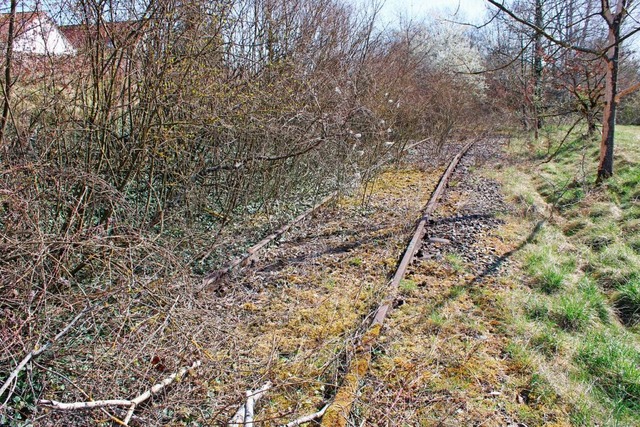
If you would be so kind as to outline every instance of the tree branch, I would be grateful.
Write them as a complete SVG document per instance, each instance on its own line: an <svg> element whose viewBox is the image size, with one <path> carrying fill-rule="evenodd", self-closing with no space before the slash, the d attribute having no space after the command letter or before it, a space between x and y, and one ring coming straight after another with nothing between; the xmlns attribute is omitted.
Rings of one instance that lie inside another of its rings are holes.
<svg viewBox="0 0 640 427"><path fill-rule="evenodd" d="M91 401L81 402L65 403L52 400L47 400L43 399L38 401L38 404L61 410L66 410L89 409L110 406L128 406L129 409L123 423L127 426L133 415L136 407L175 381L183 377L189 371L197 368L201 365L201 361L197 360L189 367L184 367L163 380L132 400L118 399Z"/></svg>
<svg viewBox="0 0 640 427"><path fill-rule="evenodd" d="M561 40L550 34L543 29L530 22L529 21L518 16L503 4L495 0L486 0L491 4L508 15L516 21L532 29L554 43L569 49L586 53L602 56L603 52L571 44Z"/></svg>
<svg viewBox="0 0 640 427"><path fill-rule="evenodd" d="M247 399L245 403L239 407L233 418L229 421L228 426L231 427L239 427L244 426L249 427L253 427L254 423L253 421L255 405L273 385L269 381L260 388L253 391L249 389L246 393Z"/></svg>
<svg viewBox="0 0 640 427"><path fill-rule="evenodd" d="M615 100L617 104L621 99L626 96L640 89L640 82L637 82L631 86L617 93Z"/></svg>
<svg viewBox="0 0 640 427"><path fill-rule="evenodd" d="M297 427L305 423L307 423L322 417L328 408L330 404L327 404L319 411L315 413L308 415L302 417L290 422L282 427Z"/></svg>
<svg viewBox="0 0 640 427"><path fill-rule="evenodd" d="M17 366L10 374L0 390L0 397L5 392L21 371L27 364L31 360L47 350L56 342L69 331L82 316L92 309L90 306L85 308L61 331L50 341L41 347L33 350L23 358L21 362ZM9 401L12 393L9 393L4 403L0 405L1 410L8 401Z"/></svg>

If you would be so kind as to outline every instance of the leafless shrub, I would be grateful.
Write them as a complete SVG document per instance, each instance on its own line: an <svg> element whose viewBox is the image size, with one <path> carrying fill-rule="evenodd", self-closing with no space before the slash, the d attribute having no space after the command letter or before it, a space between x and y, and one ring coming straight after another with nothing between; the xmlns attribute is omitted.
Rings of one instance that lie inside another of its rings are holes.
<svg viewBox="0 0 640 427"><path fill-rule="evenodd" d="M159 371L169 370L204 354L198 344L200 334L209 343L230 338L214 331L216 302L195 299L192 275L208 272L221 265L261 234L330 192L344 187L357 177L369 183L383 159L399 155L405 141L433 136L441 144L453 133L463 128L455 109L473 107L476 97L461 99L455 94L468 88L462 80L426 61L412 33L378 32L374 26L375 13L365 13L336 0L173 1L72 0L38 4L74 43L75 55L17 55L3 58L3 68L10 71L3 102L8 112L0 148L3 164L0 174L0 302L1 372L10 372L16 359L57 331L73 313L88 305L99 307L68 339L64 350L19 378L8 396L0 396L0 404L14 396L13 409L4 413L13 424L37 415L33 400L44 388L61 399L84 400L98 390L122 397L147 388ZM236 388L224 360L216 362L227 390ZM54 425L58 415L50 414L47 423Z"/></svg>

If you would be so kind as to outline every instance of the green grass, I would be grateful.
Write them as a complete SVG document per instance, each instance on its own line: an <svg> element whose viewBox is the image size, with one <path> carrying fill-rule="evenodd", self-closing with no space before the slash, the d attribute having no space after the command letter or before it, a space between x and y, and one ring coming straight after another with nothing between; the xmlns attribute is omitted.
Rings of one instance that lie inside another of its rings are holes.
<svg viewBox="0 0 640 427"><path fill-rule="evenodd" d="M549 318L550 311L547 301L537 296L534 296L528 300L525 306L526 313L528 318L532 320L544 320Z"/></svg>
<svg viewBox="0 0 640 427"><path fill-rule="evenodd" d="M634 279L619 287L614 296L615 307L623 323L629 326L634 326L640 323L640 279Z"/></svg>
<svg viewBox="0 0 640 427"><path fill-rule="evenodd" d="M640 258L636 252L630 246L625 243L620 242L608 245L601 249L598 253L592 254L589 258L587 268L604 288L612 289L627 282L640 274Z"/></svg>
<svg viewBox="0 0 640 427"><path fill-rule="evenodd" d="M583 374L615 404L629 410L640 411L640 352L626 341L624 335L615 335L608 333L597 332L586 336L575 357L576 361L584 367Z"/></svg>
<svg viewBox="0 0 640 427"><path fill-rule="evenodd" d="M604 324L608 324L610 321L610 307L607 299L594 280L587 276L583 276L578 283L577 288L582 294L585 304L588 304L596 317Z"/></svg>
<svg viewBox="0 0 640 427"><path fill-rule="evenodd" d="M524 263L525 269L531 278L531 282L533 287L547 294L555 293L564 287L569 272L573 270L575 265L575 260L570 256L561 252L556 245L557 242L551 242L546 245L539 245L529 249ZM550 237L548 231L542 233L542 238Z"/></svg>
<svg viewBox="0 0 640 427"><path fill-rule="evenodd" d="M594 319L595 312L583 296L578 293L565 295L560 297L555 308L553 318L561 328L570 331L581 331L591 324Z"/></svg>
<svg viewBox="0 0 640 427"><path fill-rule="evenodd" d="M457 254L453 253L447 253L444 257L445 260L454 271L458 273L461 273L465 271L465 263L463 259Z"/></svg>
<svg viewBox="0 0 640 427"><path fill-rule="evenodd" d="M358 267L362 266L363 262L363 260L362 259L358 257L354 257L349 260L348 263L351 266Z"/></svg>
<svg viewBox="0 0 640 427"><path fill-rule="evenodd" d="M563 346L563 340L560 333L553 328L544 328L544 330L533 336L530 342L531 347L548 358L556 357L562 350Z"/></svg>
<svg viewBox="0 0 640 427"><path fill-rule="evenodd" d="M618 241L621 231L617 223L610 221L604 221L600 222L590 222L579 232L574 234L578 240L579 238L579 242L584 244L593 250L597 252Z"/></svg>
<svg viewBox="0 0 640 427"><path fill-rule="evenodd" d="M555 267L546 267L536 275L536 283L543 292L550 294L556 292L561 289L566 279L566 277L564 273L560 271Z"/></svg>
<svg viewBox="0 0 640 427"><path fill-rule="evenodd" d="M418 289L418 285L415 281L408 279L402 279L399 284L399 289L401 293L406 294L410 294L414 292Z"/></svg>
<svg viewBox="0 0 640 427"><path fill-rule="evenodd" d="M506 351L517 364L524 366L534 375L539 374L565 392L559 394L568 405L567 412L573 425L591 426L595 425L630 426L640 425L640 127L618 127L616 138L615 176L600 186L595 185L599 141L570 140L553 161L541 164L530 149L527 164L516 172L506 170L505 187L511 194L511 200L524 206L519 212L520 220L533 224L544 215L540 212L532 217L526 205L554 206L553 215L533 241L529 242L519 254L522 276L529 289L513 301L523 301L514 321L519 325L514 332L516 337ZM516 177L518 184L509 183Z"/></svg>

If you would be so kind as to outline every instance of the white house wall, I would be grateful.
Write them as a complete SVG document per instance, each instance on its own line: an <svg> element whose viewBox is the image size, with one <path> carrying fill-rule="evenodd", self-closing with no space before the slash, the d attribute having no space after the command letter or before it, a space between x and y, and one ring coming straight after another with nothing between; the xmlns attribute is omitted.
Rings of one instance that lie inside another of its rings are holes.
<svg viewBox="0 0 640 427"><path fill-rule="evenodd" d="M65 55L74 54L75 50L61 33L57 29L54 25L46 20L43 20L39 17L35 17L25 25L28 25L14 41L14 52L20 52L41 55Z"/></svg>

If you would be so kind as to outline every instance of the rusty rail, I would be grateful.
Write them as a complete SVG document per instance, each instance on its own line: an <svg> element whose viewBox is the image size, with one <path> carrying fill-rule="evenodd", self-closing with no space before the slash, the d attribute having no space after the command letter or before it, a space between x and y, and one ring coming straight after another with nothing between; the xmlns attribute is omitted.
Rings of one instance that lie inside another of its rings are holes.
<svg viewBox="0 0 640 427"><path fill-rule="evenodd" d="M362 378L367 374L371 359L371 351L379 335L383 325L390 311L401 281L416 252L425 233L426 224L437 206L438 201L443 193L450 177L461 159L475 143L471 142L464 146L460 152L454 157L441 177L439 182L424 210L421 218L417 225L411 240L395 273L389 284L387 293L381 304L377 309L374 317L356 348L354 356L351 361L346 375L332 402L324 413L321 426L326 427L345 427Z"/></svg>

